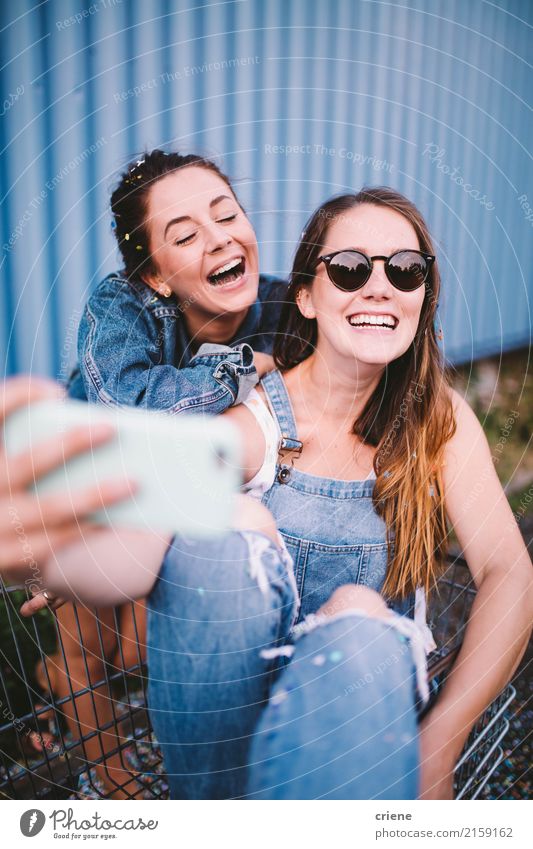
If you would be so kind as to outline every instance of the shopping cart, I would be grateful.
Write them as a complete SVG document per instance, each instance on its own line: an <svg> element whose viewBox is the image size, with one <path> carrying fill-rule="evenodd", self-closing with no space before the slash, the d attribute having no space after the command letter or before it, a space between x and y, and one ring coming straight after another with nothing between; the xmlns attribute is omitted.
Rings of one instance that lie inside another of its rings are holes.
<svg viewBox="0 0 533 849"><path fill-rule="evenodd" d="M438 588L434 592L429 606L430 614L430 623L438 648L428 659L432 696L436 697L453 665L461 646L470 611L476 592L466 561L460 557L449 557L447 570L438 583ZM483 789L504 757L502 741L509 729L509 708L516 696L516 691L510 683L489 706L473 728L456 767L454 786L456 799L475 799L479 797Z"/></svg>
<svg viewBox="0 0 533 849"><path fill-rule="evenodd" d="M127 666L120 636L117 655L111 663L101 664L104 675L96 680L91 674L89 653L82 649L85 665L84 686L74 684L70 673L63 678L69 683L69 692L61 697L54 695L51 682L58 667L70 672L64 640L71 636L58 627L56 619L46 610L29 619L20 617L19 609L27 594L19 587L7 586L0 580L0 721L0 795L14 799L42 799L108 798L111 794L102 790L102 772L108 786L127 798L160 799L168 794L160 750L154 742L146 706L146 669L141 657L136 605L129 603L137 637L137 658ZM83 733L74 733L66 718L68 707L78 717L76 707L84 697L92 700L94 711L93 727ZM96 616L92 621L102 651L100 656L105 656L106 628ZM106 723L98 719L97 700L107 698L112 716ZM81 605L72 604L79 644L83 646ZM101 755L89 756L88 748L95 740ZM121 630L114 612L116 634Z"/></svg>
<svg viewBox="0 0 533 849"><path fill-rule="evenodd" d="M34 671L40 661L45 677L49 676L47 655L53 646L67 668L67 661L61 635L53 617L46 611L30 619L21 620L18 611L26 593L19 587L7 586L0 580L0 620L5 621L0 650L0 795L14 799L106 798L94 770L95 763L105 770L109 759L118 754L122 770L107 771L107 784L121 790L127 798L162 799L168 795L161 754L153 737L146 707L146 670L139 651L137 662L129 666L119 663L105 667L104 678L74 690L62 698L44 697L37 684ZM466 563L460 558L451 559L430 604L431 625L439 648L429 659L431 698L436 698L458 654L475 591ZM476 799L503 758L502 741L509 728L508 711L516 693L510 684L487 709L472 731L455 771L456 799ZM108 694L112 708L112 719L87 733L73 736L66 725L64 705L69 699L74 702L83 696L92 697L97 690ZM91 738L108 734L116 743L111 749L108 744L100 758L92 758L92 769L88 765L87 746ZM54 728L53 743L46 745L45 726ZM37 742L41 751L34 749Z"/></svg>

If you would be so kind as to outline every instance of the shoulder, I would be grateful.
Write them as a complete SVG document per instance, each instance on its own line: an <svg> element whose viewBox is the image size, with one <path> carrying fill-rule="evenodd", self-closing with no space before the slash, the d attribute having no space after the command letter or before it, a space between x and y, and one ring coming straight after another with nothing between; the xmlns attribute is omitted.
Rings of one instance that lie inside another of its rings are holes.
<svg viewBox="0 0 533 849"><path fill-rule="evenodd" d="M284 300L288 286L288 282L271 275L260 275L259 282L259 290L258 294L259 300L263 303L272 302L281 304Z"/></svg>
<svg viewBox="0 0 533 849"><path fill-rule="evenodd" d="M119 272L114 272L107 275L93 290L87 302L89 309L93 308L102 302L107 304L116 302L121 305L128 302L144 305L149 296L146 285L140 281L132 281Z"/></svg>
<svg viewBox="0 0 533 849"><path fill-rule="evenodd" d="M450 444L467 443L471 440L481 438L486 442L482 427L473 409L462 395L454 389L449 388L449 396L453 411L455 422L455 432L450 440Z"/></svg>
<svg viewBox="0 0 533 849"><path fill-rule="evenodd" d="M486 479L489 474L495 474L494 466L489 445L481 424L468 402L457 391L450 389L450 395L455 421L455 431L446 446L444 455L445 465L445 479L450 485L453 480L462 480L464 485L465 480L477 478L481 475Z"/></svg>
<svg viewBox="0 0 533 849"><path fill-rule="evenodd" d="M261 311L260 324L263 334L273 333L277 330L283 305L286 300L287 282L271 276L260 276L258 299L261 306Z"/></svg>
<svg viewBox="0 0 533 849"><path fill-rule="evenodd" d="M176 317L179 313L179 308L175 300L163 300L146 284L141 280L126 277L122 272L114 272L107 275L94 289L87 302L86 308L96 318L104 309L107 318L112 314L120 313L122 316L134 314L138 317L151 315L156 319L168 317Z"/></svg>
<svg viewBox="0 0 533 849"><path fill-rule="evenodd" d="M108 346L114 338L127 336L130 345L137 339L142 338L147 344L156 339L160 330L160 323L156 305L149 304L151 290L144 283L132 281L115 273L107 276L98 284L88 299L80 322L78 339L79 344L91 346L97 344Z"/></svg>
<svg viewBox="0 0 533 849"><path fill-rule="evenodd" d="M457 393L453 393L452 398L457 423L456 432L446 447L442 477L447 515L478 588L491 569L503 567L510 568L522 558L524 547L515 519L508 503L497 473L497 468L509 429L519 414L509 410L508 418L503 424L497 444L490 448L480 423L467 401Z"/></svg>

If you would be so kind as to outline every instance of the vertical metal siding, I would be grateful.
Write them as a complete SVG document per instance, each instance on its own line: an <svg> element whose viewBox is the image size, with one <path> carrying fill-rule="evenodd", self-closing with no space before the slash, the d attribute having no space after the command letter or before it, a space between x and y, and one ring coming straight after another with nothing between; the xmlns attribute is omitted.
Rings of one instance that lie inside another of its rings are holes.
<svg viewBox="0 0 533 849"><path fill-rule="evenodd" d="M237 190L257 227L263 270L286 275L302 225L315 205L330 194L353 190L366 183L392 185L414 199L426 215L437 240L445 287L442 310L445 354L453 361L494 352L531 341L532 228L517 200L524 193L533 207L531 172L532 5L525 0L502 3L414 0L408 4L378 0L269 0L194 1L97 0L97 11L64 28L59 22L90 7L81 0L1 5L2 102L24 84L24 92L0 118L2 239L0 345L6 374L25 369L64 377L75 354L75 325L91 286L118 263L108 212L109 192L122 166L139 151L159 145L216 156L237 181ZM423 153L429 143L445 150L440 165L458 169L465 180L496 206L489 212ZM271 152L274 145L310 145L309 152L285 156ZM251 64L212 70L208 64L246 58ZM153 84L136 96L122 94L149 81Z"/></svg>

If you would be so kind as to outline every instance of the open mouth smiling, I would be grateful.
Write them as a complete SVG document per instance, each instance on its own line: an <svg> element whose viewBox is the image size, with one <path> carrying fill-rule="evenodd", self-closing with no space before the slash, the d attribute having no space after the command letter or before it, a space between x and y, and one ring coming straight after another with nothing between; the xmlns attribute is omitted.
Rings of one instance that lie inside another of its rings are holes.
<svg viewBox="0 0 533 849"><path fill-rule="evenodd" d="M244 275L245 269L245 258L241 255L225 262L208 275L207 279L212 286L223 286L236 281Z"/></svg>
<svg viewBox="0 0 533 849"><path fill-rule="evenodd" d="M400 321L394 315L386 314L356 313L346 317L349 324L353 327L363 329L384 330L394 331Z"/></svg>

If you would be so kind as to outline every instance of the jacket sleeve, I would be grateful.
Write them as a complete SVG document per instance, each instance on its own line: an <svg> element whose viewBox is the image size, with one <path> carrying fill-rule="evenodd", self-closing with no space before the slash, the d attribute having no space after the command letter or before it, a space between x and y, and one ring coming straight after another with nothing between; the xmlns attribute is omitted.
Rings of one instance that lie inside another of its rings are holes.
<svg viewBox="0 0 533 849"><path fill-rule="evenodd" d="M88 402L97 402L112 406L137 406L160 410L173 414L184 412L220 413L239 400L258 380L251 347L245 343L232 348L224 346L207 346L208 350L198 354L187 367L180 369L170 364L161 364L162 331L136 300L117 286L98 288L87 304L80 324L78 340L79 367Z"/></svg>

